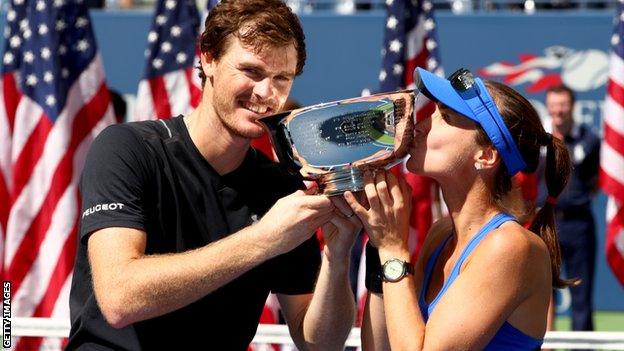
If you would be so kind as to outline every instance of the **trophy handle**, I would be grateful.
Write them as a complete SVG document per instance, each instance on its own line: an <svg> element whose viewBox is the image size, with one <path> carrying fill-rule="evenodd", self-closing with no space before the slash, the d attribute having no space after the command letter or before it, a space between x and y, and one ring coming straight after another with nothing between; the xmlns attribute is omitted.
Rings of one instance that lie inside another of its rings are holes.
<svg viewBox="0 0 624 351"><path fill-rule="evenodd" d="M303 178L299 170L301 166L295 159L291 149L292 141L290 138L289 133L285 125L281 122L291 115L291 111L285 111L277 114L262 118L259 120L265 127L268 133L275 152L280 162L284 165L288 172L301 178Z"/></svg>

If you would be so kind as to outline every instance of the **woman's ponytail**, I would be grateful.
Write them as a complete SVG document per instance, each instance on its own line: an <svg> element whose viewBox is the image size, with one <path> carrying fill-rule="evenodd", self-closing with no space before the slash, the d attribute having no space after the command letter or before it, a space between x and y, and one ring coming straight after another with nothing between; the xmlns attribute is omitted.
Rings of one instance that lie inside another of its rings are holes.
<svg viewBox="0 0 624 351"><path fill-rule="evenodd" d="M545 171L545 179L547 191L547 197L543 206L536 214L530 227L530 230L539 235L545 243L550 253L552 280L553 286L559 288L580 283L579 279L572 279L564 280L560 278L561 255L558 237L555 224L555 212L556 200L565 187L571 172L571 163L569 153L567 148L563 141L554 137L549 133L545 133L541 139L541 144L546 146L547 149Z"/></svg>

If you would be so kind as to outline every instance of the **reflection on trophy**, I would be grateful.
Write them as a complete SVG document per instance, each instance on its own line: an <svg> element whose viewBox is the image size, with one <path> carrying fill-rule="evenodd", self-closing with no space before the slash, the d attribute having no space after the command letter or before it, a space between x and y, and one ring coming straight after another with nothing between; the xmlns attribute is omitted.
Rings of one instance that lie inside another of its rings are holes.
<svg viewBox="0 0 624 351"><path fill-rule="evenodd" d="M400 162L406 154L413 137L414 92L410 91L400 91L391 93L372 95L367 97L355 98L311 106L266 117L260 120L267 126L272 143L280 162L293 172L298 172L304 179L317 181L322 192L327 195L336 195L348 191L358 191L363 189L363 172L370 169L388 168Z"/></svg>

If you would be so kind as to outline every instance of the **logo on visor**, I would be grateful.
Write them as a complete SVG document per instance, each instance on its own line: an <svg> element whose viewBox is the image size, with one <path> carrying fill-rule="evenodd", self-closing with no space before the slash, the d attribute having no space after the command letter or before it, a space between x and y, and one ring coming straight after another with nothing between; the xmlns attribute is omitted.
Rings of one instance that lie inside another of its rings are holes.
<svg viewBox="0 0 624 351"><path fill-rule="evenodd" d="M608 53L597 49L577 50L562 46L552 46L544 49L543 56L527 53L519 54L520 63L514 64L507 61L496 62L478 70L479 75L488 78L500 78L506 85L515 86L528 84L525 88L526 92L534 94L546 91L551 86L563 83L575 91L582 92L590 91L601 87L607 82L608 72Z"/></svg>

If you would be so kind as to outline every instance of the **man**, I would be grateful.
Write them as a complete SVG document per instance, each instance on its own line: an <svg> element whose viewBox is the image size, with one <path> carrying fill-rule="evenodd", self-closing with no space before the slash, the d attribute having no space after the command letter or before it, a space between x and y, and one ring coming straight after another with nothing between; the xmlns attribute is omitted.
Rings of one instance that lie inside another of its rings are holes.
<svg viewBox="0 0 624 351"><path fill-rule="evenodd" d="M354 303L348 280L349 251L361 225L344 201L313 194L314 190L301 191L301 181L285 173L260 153L249 147L250 140L264 133L257 119L279 110L286 100L295 76L301 73L305 59L304 35L298 19L280 0L225 0L209 13L201 39L201 60L200 75L204 81L201 104L190 116L113 126L103 131L90 150L81 180L83 207L78 252L70 300L72 324L68 349L183 349L246 350L255 333L264 302L270 291L276 292L293 338L299 349L336 350L342 348L354 320ZM321 259L314 229L323 225L326 242L325 253Z"/></svg>
<svg viewBox="0 0 624 351"><path fill-rule="evenodd" d="M546 105L548 112L551 117L552 135L566 142L573 162L573 170L568 184L558 199L555 211L557 227L560 241L563 265L568 278L581 278L580 284L570 288L572 300L572 330L593 330L593 300L592 295L594 274L596 241L594 220L591 208L591 200L597 188L597 178L599 166L599 155L600 141L596 134L591 131L590 127L580 124L575 124L572 113L575 100L575 94L571 89L563 85L558 85L547 90L546 97Z"/></svg>

